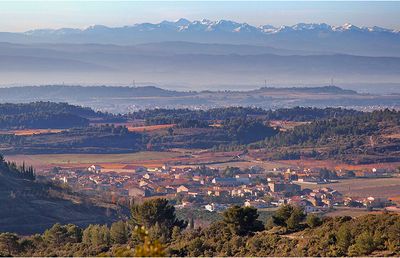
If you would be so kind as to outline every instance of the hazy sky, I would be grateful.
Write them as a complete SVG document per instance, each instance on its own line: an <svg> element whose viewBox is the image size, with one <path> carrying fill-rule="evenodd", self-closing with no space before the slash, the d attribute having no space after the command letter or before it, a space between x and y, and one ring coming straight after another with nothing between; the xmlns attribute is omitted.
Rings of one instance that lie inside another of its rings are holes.
<svg viewBox="0 0 400 258"><path fill-rule="evenodd" d="M358 1L354 2L324 1L313 1L309 2L295 1L278 1L252 2L230 1L208 2L182 1L175 2L163 1L149 1L143 2L133 1L0 1L0 31L24 31L39 28L52 28L71 27L84 28L91 25L98 24L113 26L131 25L144 22L159 22L163 20L175 20L183 17L191 20L204 18L213 20L228 19L248 23L254 25L269 24L277 26L284 25L291 25L301 22L328 23L334 25L341 25L347 22L360 26L379 26L396 29L400 29L400 2L385 2L381 1L371 2Z"/></svg>

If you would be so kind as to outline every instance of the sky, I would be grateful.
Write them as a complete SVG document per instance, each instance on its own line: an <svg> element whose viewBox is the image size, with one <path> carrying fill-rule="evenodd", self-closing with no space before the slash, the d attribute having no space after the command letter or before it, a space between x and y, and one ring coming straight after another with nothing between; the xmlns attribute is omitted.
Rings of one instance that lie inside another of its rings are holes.
<svg viewBox="0 0 400 258"><path fill-rule="evenodd" d="M346 23L351 23L358 26L379 26L394 29L400 29L400 2L390 1L392 2L380 1L371 2L357 1L353 2L345 1L257 1L253 2L233 1L215 1L211 2L183 1L147 1L143 2L139 1L15 1L0 1L0 31L18 32L41 28L61 28L65 27L82 28L97 24L115 27L147 22L157 23L163 20L176 20L180 18L186 18L190 20L199 20L204 19L216 20L225 19L248 23L252 25L261 25L268 24L276 26L291 25L302 22L311 23L326 23L337 26Z"/></svg>

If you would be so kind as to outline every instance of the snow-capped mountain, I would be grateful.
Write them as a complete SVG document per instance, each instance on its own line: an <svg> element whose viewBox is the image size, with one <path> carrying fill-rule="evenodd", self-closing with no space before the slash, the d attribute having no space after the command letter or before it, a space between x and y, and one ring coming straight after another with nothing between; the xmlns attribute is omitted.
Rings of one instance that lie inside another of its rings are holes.
<svg viewBox="0 0 400 258"><path fill-rule="evenodd" d="M358 27L350 23L346 23L341 26L332 26L325 23L300 23L290 26L275 27L271 25L252 26L246 23L240 23L228 20L211 21L206 19L192 21L182 18L176 21L163 21L159 23L142 23L131 26L115 27L114 28L101 25L97 25L91 26L85 29L72 29L68 28L56 29L43 29L33 30L23 33L27 35L33 35L38 34L43 35L46 33L50 34L77 33L85 33L86 31L101 30L107 29L112 30L148 31L161 30L168 30L178 32L196 31L209 32L221 31L234 33L237 32L246 32L268 34L274 34L284 30L301 31L328 31L335 32L354 31L377 32L384 32L398 34L398 31L375 26L373 27Z"/></svg>
<svg viewBox="0 0 400 258"><path fill-rule="evenodd" d="M109 27L101 25L96 25L83 29L66 28L58 29L41 29L28 31L24 33L0 33L0 42L25 43L86 43L107 44L126 45L170 41L184 41L201 43L240 44L247 44L274 47L295 50L334 52L350 54L378 56L400 56L400 34L398 30L387 29L379 27L360 27L347 23L341 26L334 26L323 23L301 23L290 26L275 27L270 25L254 26L244 23L227 20L212 21L207 19L192 21L183 18L176 21L163 21L159 23L143 23L120 27Z"/></svg>

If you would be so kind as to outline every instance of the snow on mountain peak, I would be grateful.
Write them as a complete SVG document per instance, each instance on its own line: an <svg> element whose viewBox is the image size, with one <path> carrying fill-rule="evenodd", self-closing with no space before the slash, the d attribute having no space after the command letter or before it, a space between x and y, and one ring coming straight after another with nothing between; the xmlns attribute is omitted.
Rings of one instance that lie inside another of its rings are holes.
<svg viewBox="0 0 400 258"><path fill-rule="evenodd" d="M179 32L191 31L192 32L217 32L240 33L272 34L283 33L289 33L294 31L299 32L317 32L321 31L338 33L355 31L368 33L369 32L380 33L378 32L394 33L398 34L400 32L375 26L373 27L358 27L349 23L346 23L341 26L332 26L325 23L300 23L290 26L284 26L276 27L269 25L262 25L257 27L244 23L240 23L229 20L222 20L214 21L207 19L197 20L191 21L185 18L181 18L174 21L163 21L159 23L142 23L131 26L126 26L118 28L112 28L101 25L93 25L83 30L77 29L62 29L54 30L48 29L34 30L25 32L26 35L38 35L42 36L47 35L62 35L83 32L100 32L115 29L121 29L142 31L167 30Z"/></svg>

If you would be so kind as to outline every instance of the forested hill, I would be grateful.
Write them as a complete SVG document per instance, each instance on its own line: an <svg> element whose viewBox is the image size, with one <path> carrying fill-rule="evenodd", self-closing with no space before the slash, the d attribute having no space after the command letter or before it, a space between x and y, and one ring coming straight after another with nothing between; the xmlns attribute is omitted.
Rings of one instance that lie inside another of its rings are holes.
<svg viewBox="0 0 400 258"><path fill-rule="evenodd" d="M83 199L68 190L55 185L51 183L44 183L36 182L33 167L18 166L14 163L6 162L0 153L0 232L9 231L17 232L23 234L27 234L40 232L58 222L65 224L70 223L76 223L84 226L90 223L108 223L113 221L116 217L116 213L112 206L108 213L105 208L83 201Z"/></svg>
<svg viewBox="0 0 400 258"><path fill-rule="evenodd" d="M291 130L285 132L281 132L273 137L267 139L260 145L281 154L277 158L286 159L300 158L302 156L317 158L338 158L348 163L394 162L400 160L400 140L398 136L400 129L400 111L386 109L386 110L362 113L354 115L317 120L310 123L298 126ZM312 151L305 151L307 148ZM289 146L290 152L287 151Z"/></svg>
<svg viewBox="0 0 400 258"><path fill-rule="evenodd" d="M15 104L13 103L8 103L0 104L0 115L15 115L22 114L43 113L47 112L58 113L67 113L87 118L91 118L101 116L102 114L94 111L90 108L72 105L66 103L62 103L48 102L38 101L40 102L22 103Z"/></svg>
<svg viewBox="0 0 400 258"><path fill-rule="evenodd" d="M258 117L267 120L307 121L330 118L357 115L363 112L349 109L337 108L324 108L324 109L308 107L303 107L285 108L273 110L267 110L259 108L241 107L225 107L223 108L216 108L205 110L175 109L148 109L135 112L128 114L128 118L137 119L145 119L148 124L152 124L179 123L186 120L199 120L203 121L218 120L223 120L235 118L241 118Z"/></svg>
<svg viewBox="0 0 400 258"><path fill-rule="evenodd" d="M96 112L89 108L72 105L65 103L43 102L38 102L24 103L16 104L10 103L0 104L0 129L24 129L47 128L60 128L83 127L88 126L89 120L94 119L113 120L114 116L106 113Z"/></svg>

